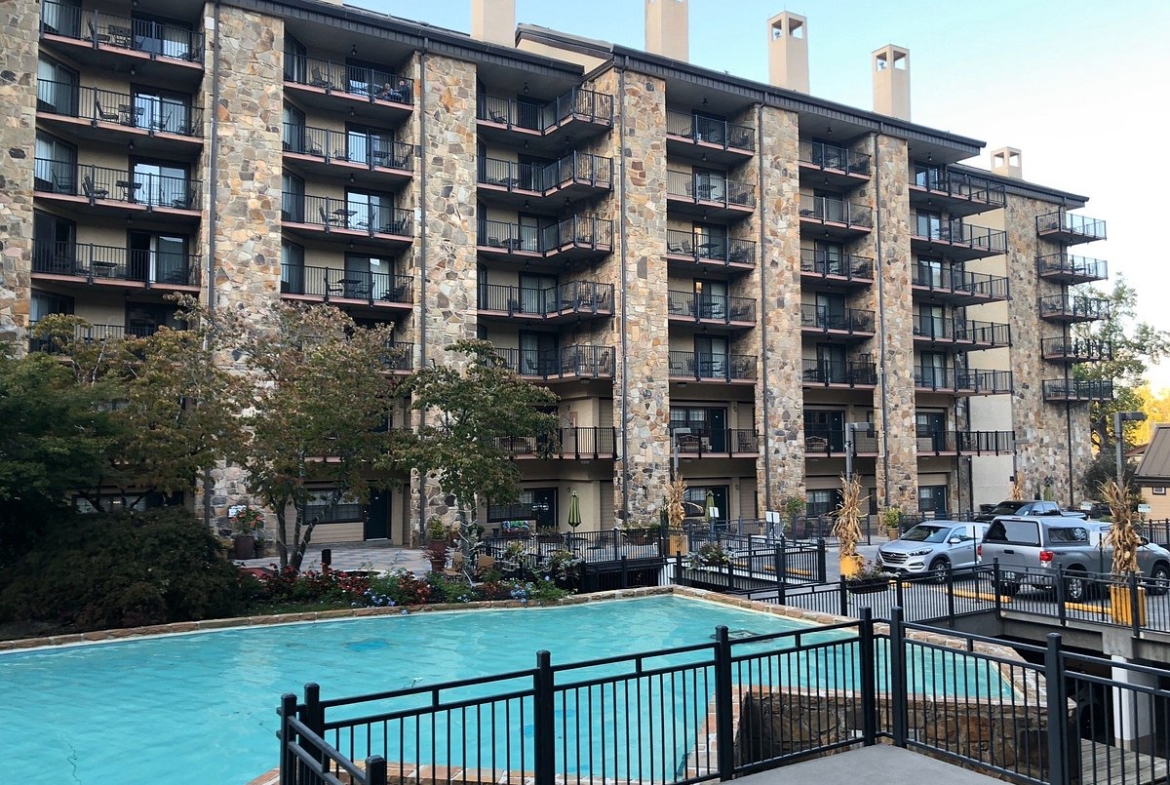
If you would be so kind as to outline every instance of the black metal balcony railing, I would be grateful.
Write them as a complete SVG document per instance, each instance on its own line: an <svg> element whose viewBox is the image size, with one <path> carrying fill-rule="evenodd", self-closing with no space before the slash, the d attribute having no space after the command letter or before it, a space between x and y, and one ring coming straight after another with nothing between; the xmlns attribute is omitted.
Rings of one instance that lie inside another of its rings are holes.
<svg viewBox="0 0 1170 785"><path fill-rule="evenodd" d="M669 354L669 376L690 378L700 381L712 380L725 381L746 381L755 380L757 376L757 357L752 355L726 354L678 351L671 350Z"/></svg>
<svg viewBox="0 0 1170 785"><path fill-rule="evenodd" d="M413 370L413 353L414 345L409 342L391 342L388 347L388 351L384 358L385 369L391 371L408 372Z"/></svg>
<svg viewBox="0 0 1170 785"><path fill-rule="evenodd" d="M1000 300L1009 298L1009 278L970 272L948 266L934 267L926 265L916 265L912 272L912 285L936 291L951 292L995 300Z"/></svg>
<svg viewBox="0 0 1170 785"><path fill-rule="evenodd" d="M801 141L799 145L799 162L824 170L842 171L849 174L866 176L870 175L870 158L868 154L852 151L839 146L821 142L809 141Z"/></svg>
<svg viewBox="0 0 1170 785"><path fill-rule="evenodd" d="M806 422L804 427L805 445L805 452L820 455L842 455L845 451L845 436L844 429L826 425ZM878 435L876 430L863 431L858 429L853 435L854 450L855 454L878 453Z"/></svg>
<svg viewBox="0 0 1170 785"><path fill-rule="evenodd" d="M1044 318L1066 319L1076 321L1082 321L1101 320L1110 318L1111 309L1109 299L1081 296L1066 297L1062 294L1042 297L1039 300L1040 315Z"/></svg>
<svg viewBox="0 0 1170 785"><path fill-rule="evenodd" d="M750 298L704 293L700 294L693 291L668 290L668 313L672 316L684 316L698 321L755 322L756 316L756 302Z"/></svg>
<svg viewBox="0 0 1170 785"><path fill-rule="evenodd" d="M547 350L504 348L496 347L495 352L503 361L505 366L524 376L536 376L544 379L567 378L595 378L612 377L614 370L614 350L612 346L578 344Z"/></svg>
<svg viewBox="0 0 1170 785"><path fill-rule="evenodd" d="M959 219L944 221L933 220L920 215L914 223L912 239L944 242L964 246L991 254L1001 254L1006 252L1007 244L1007 235L1005 231L967 224Z"/></svg>
<svg viewBox="0 0 1170 785"><path fill-rule="evenodd" d="M151 57L203 63L204 36L195 29L174 24L116 15L94 9L83 9L76 5L49 0L43 0L41 14L41 35L55 35L90 42L94 47L105 46L145 53Z"/></svg>
<svg viewBox="0 0 1170 785"><path fill-rule="evenodd" d="M732 123L723 120L667 109L666 118L667 133L672 136L682 137L697 143L718 145L726 149L736 149L748 151L755 151L755 128L749 125Z"/></svg>
<svg viewBox="0 0 1170 785"><path fill-rule="evenodd" d="M802 328L829 331L872 333L875 329L875 312L871 310L848 308L840 308L806 303L801 305L802 319Z"/></svg>
<svg viewBox="0 0 1170 785"><path fill-rule="evenodd" d="M323 267L282 264L281 292L285 294L319 297L326 300L339 298L365 300L369 302L413 303L413 280L411 276Z"/></svg>
<svg viewBox="0 0 1170 785"><path fill-rule="evenodd" d="M1106 340L1056 337L1042 339L1042 354L1045 359L1072 362L1084 362L1107 361L1113 359L1112 343Z"/></svg>
<svg viewBox="0 0 1170 785"><path fill-rule="evenodd" d="M1065 278L1078 282L1084 282L1104 280L1108 278L1107 263L1103 260L1060 253L1040 255L1037 260L1038 274L1043 277Z"/></svg>
<svg viewBox="0 0 1170 785"><path fill-rule="evenodd" d="M708 174L668 170L667 175L667 193L669 197L691 200L697 203L702 202L718 203L727 206L755 208L755 193L749 188L721 177L716 178Z"/></svg>
<svg viewBox="0 0 1170 785"><path fill-rule="evenodd" d="M292 153L316 157L328 162L337 161L362 164L374 168L385 168L405 170L413 170L414 146L395 141L390 134L352 133L288 123L283 126L283 151Z"/></svg>
<svg viewBox="0 0 1170 785"><path fill-rule="evenodd" d="M687 231L668 229L667 246L668 255L689 257L696 261L715 261L727 264L754 264L756 256L756 242L736 238L716 237Z"/></svg>
<svg viewBox="0 0 1170 785"><path fill-rule="evenodd" d="M155 285L199 286L200 281L200 259L197 255L159 251L127 249L123 246L107 246L88 243L75 243L38 240L34 244L32 272L40 273L84 277L88 279L117 280L143 282L149 288Z"/></svg>
<svg viewBox="0 0 1170 785"><path fill-rule="evenodd" d="M127 94L38 78L37 105L38 111L70 117L90 120L94 123L110 123L156 133L166 133L192 137L203 137L203 109L168 98L164 100L152 94Z"/></svg>
<svg viewBox="0 0 1170 785"><path fill-rule="evenodd" d="M802 220L812 220L828 223L843 224L851 227L869 229L873 227L873 210L869 207L829 197L818 197L802 193L800 197L800 216Z"/></svg>
<svg viewBox="0 0 1170 785"><path fill-rule="evenodd" d="M478 287L478 309L544 317L568 313L613 314L614 285L583 281L572 281L553 288L539 289L482 283Z"/></svg>
<svg viewBox="0 0 1170 785"><path fill-rule="evenodd" d="M750 429L725 429L692 427L690 434L672 434L673 445L679 454L691 458L701 458L707 455L725 456L730 455L754 455L759 453L759 438L757 433Z"/></svg>
<svg viewBox="0 0 1170 785"><path fill-rule="evenodd" d="M846 254L829 254L824 251L809 249L801 249L801 272L824 276L831 276L872 281L874 276L874 264L872 258Z"/></svg>
<svg viewBox="0 0 1170 785"><path fill-rule="evenodd" d="M500 437L493 440L496 447L514 455L541 455L548 454L553 457L575 460L590 460L613 457L615 453L616 429L612 426L578 426L558 429L555 441L531 436ZM533 511L532 505L493 505L492 512L513 511L517 514L493 519L504 521L511 518L528 519ZM489 520L494 518L489 513Z"/></svg>
<svg viewBox="0 0 1170 785"><path fill-rule="evenodd" d="M75 343L93 343L130 338L145 338L157 332L158 325L138 325L127 327L120 325L77 325L73 330L71 340ZM55 354L63 354L69 351L68 343L70 339L55 335L51 336L30 334L29 341L29 351L34 351ZM36 332L31 329L34 324L30 326L30 333Z"/></svg>
<svg viewBox="0 0 1170 785"><path fill-rule="evenodd" d="M805 385L816 384L830 385L873 386L877 383L876 363L871 361L849 360L838 362L827 360L805 359L802 363L802 377Z"/></svg>
<svg viewBox="0 0 1170 785"><path fill-rule="evenodd" d="M569 184L581 184L600 189L611 189L613 184L613 159L588 153L574 152L553 163L538 165L483 157L479 162L478 181L484 184L502 187L510 191L524 191L547 195Z"/></svg>
<svg viewBox="0 0 1170 785"><path fill-rule="evenodd" d="M977 393L1009 393L1013 391L1011 371L952 369L944 369L927 366L915 366L914 371L915 387L920 389L939 390L971 391Z"/></svg>
<svg viewBox="0 0 1170 785"><path fill-rule="evenodd" d="M409 105L413 104L414 94L414 80L386 68L375 68L344 64L293 54L285 54L284 79L289 82L321 89L330 94L337 93L359 97L374 102L386 102Z"/></svg>
<svg viewBox="0 0 1170 785"><path fill-rule="evenodd" d="M1006 189L1002 184L994 183L978 176L941 169L915 170L911 180L911 187L949 195L956 198L985 203L992 207L1003 207L1006 203Z"/></svg>
<svg viewBox="0 0 1170 785"><path fill-rule="evenodd" d="M925 454L955 453L963 455L1008 454L1014 452L1014 433L1010 431L942 431L920 430L916 434L916 446L919 457Z"/></svg>
<svg viewBox="0 0 1170 785"><path fill-rule="evenodd" d="M512 253L526 253L549 255L569 247L607 251L613 246L613 224L612 220L578 216L574 216L545 227L528 226L493 220L483 220L478 223L478 244L485 247L502 249Z"/></svg>
<svg viewBox="0 0 1170 785"><path fill-rule="evenodd" d="M1053 212L1036 217L1038 235L1042 236L1054 234L1060 236L1068 236L1084 241L1102 240L1106 239L1106 224L1104 220L1096 219L1069 212L1065 207Z"/></svg>
<svg viewBox="0 0 1170 785"><path fill-rule="evenodd" d="M569 119L577 119L594 124L613 125L613 96L581 88L574 88L542 106L528 101L523 102L492 96L482 96L477 104L477 119L484 121L546 133L555 129Z"/></svg>
<svg viewBox="0 0 1170 785"><path fill-rule="evenodd" d="M1056 379L1043 381L1043 393L1045 400L1057 402L1066 401L1072 402L1101 401L1112 400L1114 395L1112 380L1072 380Z"/></svg>
<svg viewBox="0 0 1170 785"><path fill-rule="evenodd" d="M934 317L918 313L913 319L913 332L915 337L947 342L968 342L993 346L1005 346L1010 344L1011 340L1009 324Z"/></svg>
<svg viewBox="0 0 1170 785"><path fill-rule="evenodd" d="M412 236L411 211L378 203L361 200L314 196L299 196L285 192L282 199L282 219L287 222L305 224L320 228L327 232L335 230L344 230L362 232L370 235L385 234L406 237Z"/></svg>
<svg viewBox="0 0 1170 785"><path fill-rule="evenodd" d="M201 181L130 170L116 169L49 159L37 158L35 162L34 186L37 191L75 196L83 196L93 203L111 201L155 208L199 210Z"/></svg>

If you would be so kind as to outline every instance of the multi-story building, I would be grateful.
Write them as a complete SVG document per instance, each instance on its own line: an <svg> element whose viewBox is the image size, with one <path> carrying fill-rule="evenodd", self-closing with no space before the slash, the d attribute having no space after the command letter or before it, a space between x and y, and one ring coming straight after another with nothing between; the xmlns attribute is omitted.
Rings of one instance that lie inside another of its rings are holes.
<svg viewBox="0 0 1170 785"><path fill-rule="evenodd" d="M1071 286L1105 278L1105 263L1069 255L1071 245L1105 236L1103 224L1074 213L1087 199L1022 180L1018 150L1000 150L991 172L964 165L983 143L909 121L909 52L890 46L873 53L874 111L848 107L808 95L807 23L789 12L767 21L771 83L753 82L687 62L687 1L647 2L646 52L514 22L513 0L474 0L471 36L319 0L11 0L2 39L0 93L11 114L2 128L0 331L14 338L44 314L71 311L88 319L94 336L153 330L172 319L166 293L194 293L212 306L256 312L279 299L336 305L362 323L391 322L408 353L396 372L450 359L442 348L456 339L486 337L523 377L558 392L562 443L555 459L537 460L524 433L509 444L525 480L520 506L488 504L480 515L563 525L574 492L588 528L657 514L675 460L698 504L712 496L720 519L755 518L792 495L805 496L814 513L833 508L850 442L870 506L948 513L1006 496L1014 474L1069 501L1089 454L1087 402L1111 391L1072 381L1072 364L1106 357L1110 348L1073 340L1070 323L1105 317L1102 303L1072 294ZM347 519L316 539L408 537L442 500L416 482L345 507ZM217 517L238 497L240 478L224 467L211 500Z"/></svg>

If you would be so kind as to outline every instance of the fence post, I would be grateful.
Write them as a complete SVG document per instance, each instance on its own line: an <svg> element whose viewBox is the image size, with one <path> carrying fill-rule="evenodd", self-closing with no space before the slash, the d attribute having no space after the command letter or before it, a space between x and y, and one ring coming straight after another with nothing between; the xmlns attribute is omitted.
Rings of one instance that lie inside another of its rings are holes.
<svg viewBox="0 0 1170 785"><path fill-rule="evenodd" d="M993 582L994 604L997 618L1002 618L1001 572L998 558L993 561Z"/></svg>
<svg viewBox="0 0 1170 785"><path fill-rule="evenodd" d="M387 762L382 756L377 755L366 758L366 780L369 785L381 785L386 782L387 772Z"/></svg>
<svg viewBox="0 0 1170 785"><path fill-rule="evenodd" d="M786 603L786 575L785 550L782 544L775 546L774 557L774 565L776 577L778 603L782 605Z"/></svg>
<svg viewBox="0 0 1170 785"><path fill-rule="evenodd" d="M628 588L628 569L627 558L625 554L622 554L620 558L620 588L624 589Z"/></svg>
<svg viewBox="0 0 1170 785"><path fill-rule="evenodd" d="M1063 676L1061 634L1051 632L1047 637L1047 646L1044 660L1045 676L1049 769L1048 782L1061 783L1065 782L1066 765L1068 760L1067 711Z"/></svg>
<svg viewBox="0 0 1170 785"><path fill-rule="evenodd" d="M1058 565L1057 576L1054 588L1054 596L1058 612L1059 625L1063 627L1067 625L1067 610L1065 606L1065 591L1064 570L1062 565Z"/></svg>
<svg viewBox="0 0 1170 785"><path fill-rule="evenodd" d="M868 606L861 609L860 635L859 639L862 728L863 745L872 747L876 742L876 700L875 651L872 609Z"/></svg>
<svg viewBox="0 0 1170 785"><path fill-rule="evenodd" d="M682 580L682 574L683 564L681 551L676 551L675 558L675 572L674 581L675 585L683 585Z"/></svg>
<svg viewBox="0 0 1170 785"><path fill-rule="evenodd" d="M817 567L818 573L815 579L818 582L825 582L827 577L827 569L826 546L825 541L823 537L818 537L816 542L817 550Z"/></svg>
<svg viewBox="0 0 1170 785"><path fill-rule="evenodd" d="M849 613L848 602L848 595L846 583L846 579L844 575L840 575L838 579L839 611L839 615L843 617L847 617Z"/></svg>
<svg viewBox="0 0 1170 785"><path fill-rule="evenodd" d="M315 683L306 683L304 689L304 705L302 709L301 720L315 735L324 738L324 711L320 704L320 686ZM319 745L314 744L311 752L313 759L322 764L324 760L324 752Z"/></svg>
<svg viewBox="0 0 1170 785"><path fill-rule="evenodd" d="M903 628L902 611L901 607L896 606L890 610L889 628L890 632L890 655L891 709L893 745L905 748L907 744L908 708L907 699L905 633Z"/></svg>
<svg viewBox="0 0 1170 785"><path fill-rule="evenodd" d="M721 782L732 779L734 767L734 751L733 700L731 646L728 627L721 625L716 627L715 638L715 678L717 765Z"/></svg>
<svg viewBox="0 0 1170 785"><path fill-rule="evenodd" d="M946 582L948 606L948 620L953 628L955 616L954 573L951 565L948 561L946 569Z"/></svg>
<svg viewBox="0 0 1170 785"><path fill-rule="evenodd" d="M1132 635L1137 638L1141 637L1140 599L1138 595L1139 590L1136 572L1131 572L1129 576L1129 594Z"/></svg>
<svg viewBox="0 0 1170 785"><path fill-rule="evenodd" d="M895 588L895 603L898 607L903 608L905 607L904 598L904 583L901 574L895 576L894 584Z"/></svg>
<svg viewBox="0 0 1170 785"><path fill-rule="evenodd" d="M748 559L747 568L748 578L754 578L754 555L753 540L750 534L748 536ZM748 579L749 588L751 587L752 581Z"/></svg>
<svg viewBox="0 0 1170 785"><path fill-rule="evenodd" d="M534 695L533 705L535 785L554 785L555 778L556 730L554 683L550 651L540 649L537 653L537 666L534 676Z"/></svg>
<svg viewBox="0 0 1170 785"><path fill-rule="evenodd" d="M291 734L287 721L296 713L296 696L292 693L284 693L281 698L280 715L281 721L280 732L281 746L280 769L279 785L296 785L295 767L297 758L291 753L289 748L292 743Z"/></svg>
<svg viewBox="0 0 1170 785"><path fill-rule="evenodd" d="M727 575L727 588L728 592L734 591L734 584L733 559L729 556L727 559L726 567Z"/></svg>

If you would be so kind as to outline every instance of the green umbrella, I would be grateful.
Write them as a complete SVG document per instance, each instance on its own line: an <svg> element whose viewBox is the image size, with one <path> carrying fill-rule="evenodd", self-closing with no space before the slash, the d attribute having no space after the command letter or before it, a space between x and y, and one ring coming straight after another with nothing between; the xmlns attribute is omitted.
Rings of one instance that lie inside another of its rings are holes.
<svg viewBox="0 0 1170 785"><path fill-rule="evenodd" d="M716 503L713 491L708 490L706 495L705 506L705 512L708 519L713 520L715 516Z"/></svg>
<svg viewBox="0 0 1170 785"><path fill-rule="evenodd" d="M568 512L568 525L575 530L582 522L579 501L577 491L573 490L570 498Z"/></svg>

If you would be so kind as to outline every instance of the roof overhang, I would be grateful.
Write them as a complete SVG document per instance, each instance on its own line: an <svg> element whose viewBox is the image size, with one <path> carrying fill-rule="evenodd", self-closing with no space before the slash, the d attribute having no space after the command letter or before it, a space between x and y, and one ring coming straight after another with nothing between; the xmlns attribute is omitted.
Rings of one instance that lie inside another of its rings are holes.
<svg viewBox="0 0 1170 785"><path fill-rule="evenodd" d="M1152 436L1135 474L1135 483L1140 486L1146 486L1163 487L1170 486L1170 424L1155 424L1153 428Z"/></svg>

